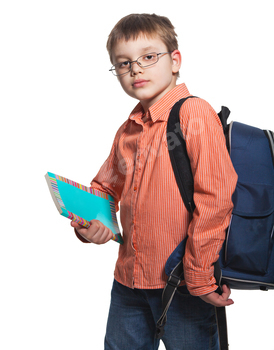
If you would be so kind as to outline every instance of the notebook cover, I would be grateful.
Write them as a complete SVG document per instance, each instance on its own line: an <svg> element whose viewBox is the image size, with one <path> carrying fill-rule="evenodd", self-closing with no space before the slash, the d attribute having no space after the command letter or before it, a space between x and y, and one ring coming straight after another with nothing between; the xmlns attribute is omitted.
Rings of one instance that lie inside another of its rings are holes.
<svg viewBox="0 0 274 350"><path fill-rule="evenodd" d="M85 227L90 227L89 221L95 219L99 220L113 232L113 240L122 244L123 240L119 229L116 215L115 204L113 197L103 192L85 186L56 174L48 172L45 176L54 202L60 214L80 224Z"/></svg>

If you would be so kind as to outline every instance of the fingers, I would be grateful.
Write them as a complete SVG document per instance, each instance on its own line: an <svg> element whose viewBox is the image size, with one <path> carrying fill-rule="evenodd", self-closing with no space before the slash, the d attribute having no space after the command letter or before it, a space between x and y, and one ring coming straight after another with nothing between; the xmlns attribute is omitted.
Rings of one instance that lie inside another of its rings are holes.
<svg viewBox="0 0 274 350"><path fill-rule="evenodd" d="M89 228L85 228L78 224L72 221L71 226L75 228L79 234L85 238L90 242L97 244L103 244L107 242L113 238L113 234L111 230L98 220L94 220L90 221L90 225L91 224Z"/></svg>
<svg viewBox="0 0 274 350"><path fill-rule="evenodd" d="M77 229L78 228L82 228L82 226L77 223L73 221L71 221L71 226Z"/></svg>
<svg viewBox="0 0 274 350"><path fill-rule="evenodd" d="M223 285L222 288L223 293L222 294L220 297L221 302L225 304L225 305L222 306L228 306L233 304L234 302L233 300L229 298L231 293L231 292L230 288L226 285Z"/></svg>
<svg viewBox="0 0 274 350"><path fill-rule="evenodd" d="M230 288L226 285L223 285L222 288L222 295L221 295L224 300L228 300L229 296L230 296L231 292Z"/></svg>
<svg viewBox="0 0 274 350"><path fill-rule="evenodd" d="M223 286L223 291L222 295L219 295L219 294L215 292L209 293L210 294L200 296L200 298L206 302L211 304L217 307L228 306L229 306L235 303L234 302L233 300L229 298L231 293L231 292L228 286L224 285Z"/></svg>
<svg viewBox="0 0 274 350"><path fill-rule="evenodd" d="M113 238L113 234L111 230L109 229L103 224L99 221L97 220L93 220L92 219L90 228L88 229L89 233L89 237L90 241L96 244L103 244L107 242Z"/></svg>

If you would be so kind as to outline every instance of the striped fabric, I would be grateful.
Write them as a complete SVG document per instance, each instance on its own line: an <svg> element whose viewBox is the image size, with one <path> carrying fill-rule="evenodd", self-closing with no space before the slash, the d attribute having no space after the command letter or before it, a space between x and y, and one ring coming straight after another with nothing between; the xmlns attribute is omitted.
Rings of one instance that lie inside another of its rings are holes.
<svg viewBox="0 0 274 350"><path fill-rule="evenodd" d="M229 223L232 206L231 196L235 188L237 178L227 151L221 125L215 112L207 102L196 98L187 100L181 110L181 124L186 141L194 178L196 208L192 220L183 203L174 176L169 157L167 145L176 147L176 134L166 139L166 126L170 110L176 101L190 95L185 85L181 84L177 86L152 106L144 117L140 102L135 108L128 119L117 132L110 154L91 184L92 188L107 192L115 198L117 211L120 201L120 214L123 231L124 244L120 248L115 270L115 277L117 281L131 288L151 289L164 288L167 277L164 272L164 266L168 257L183 238L189 234L184 261L186 283L191 294L196 295L208 294L216 289L212 263L218 259L218 254L224 239L225 230ZM143 116L147 121L143 122Z"/></svg>

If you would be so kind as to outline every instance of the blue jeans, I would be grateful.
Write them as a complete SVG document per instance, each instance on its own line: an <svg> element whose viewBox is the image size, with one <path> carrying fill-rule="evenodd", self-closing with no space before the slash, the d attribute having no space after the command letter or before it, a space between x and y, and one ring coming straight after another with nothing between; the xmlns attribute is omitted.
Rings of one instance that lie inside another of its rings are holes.
<svg viewBox="0 0 274 350"><path fill-rule="evenodd" d="M159 346L159 340L155 338L155 325L161 314L161 303L162 289L151 290L145 289L131 289L122 285L114 280L111 296L111 302L105 339L105 350L156 350ZM165 333L162 339L167 350L219 350L218 335L214 306L206 303L198 297L191 296L185 286L178 288L167 314L167 323L165 327Z"/></svg>

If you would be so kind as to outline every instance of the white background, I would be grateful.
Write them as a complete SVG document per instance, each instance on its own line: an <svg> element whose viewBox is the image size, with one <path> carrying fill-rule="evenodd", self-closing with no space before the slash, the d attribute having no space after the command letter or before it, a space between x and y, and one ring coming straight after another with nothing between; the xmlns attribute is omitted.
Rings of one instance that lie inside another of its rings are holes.
<svg viewBox="0 0 274 350"><path fill-rule="evenodd" d="M119 19L128 14L145 12L168 16L176 27L183 59L180 82L185 82L191 93L208 100L218 112L223 104L232 110L231 119L274 130L273 99L274 58L273 41L274 27L272 1L184 1L92 1L76 0L20 1L11 0L0 2L0 52L1 178L1 222L0 263L1 268L0 287L0 348L4 350L26 349L30 350L59 349L73 350L102 349L115 261L119 245L112 241L103 246L83 244L76 239L68 221L59 215L52 201L44 179L44 173L51 171L88 185L108 155L116 130L126 118L137 102L126 95L108 70L111 66L105 47L108 34ZM273 328L274 292L251 292L233 291L234 305L227 309L230 345L230 350L256 349L273 350Z"/></svg>

